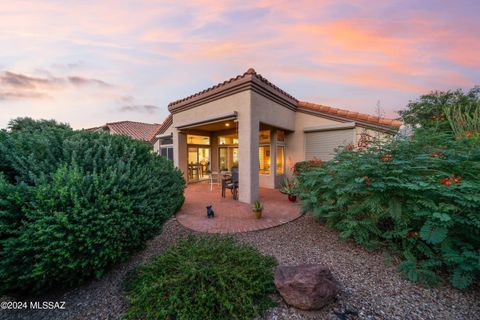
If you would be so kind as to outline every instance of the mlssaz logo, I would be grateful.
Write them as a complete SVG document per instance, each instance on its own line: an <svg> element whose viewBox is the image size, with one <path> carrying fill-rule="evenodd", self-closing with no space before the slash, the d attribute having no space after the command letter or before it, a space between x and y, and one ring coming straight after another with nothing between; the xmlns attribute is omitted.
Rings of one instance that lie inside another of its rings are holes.
<svg viewBox="0 0 480 320"><path fill-rule="evenodd" d="M30 304L30 309L66 309L65 306L65 302L63 301L58 302L48 301L41 302L37 301L31 301Z"/></svg>

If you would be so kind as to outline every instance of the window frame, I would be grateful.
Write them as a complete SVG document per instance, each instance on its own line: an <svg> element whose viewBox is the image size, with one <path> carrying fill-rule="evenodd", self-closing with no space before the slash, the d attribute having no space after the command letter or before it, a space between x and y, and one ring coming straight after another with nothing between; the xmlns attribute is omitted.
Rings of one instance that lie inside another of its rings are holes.
<svg viewBox="0 0 480 320"><path fill-rule="evenodd" d="M174 160L174 151L173 144L169 144L167 145L160 145L160 147L158 151L158 155L162 157L164 157L173 162ZM162 155L162 150L165 149L166 151L166 156L164 155ZM171 154L172 158L170 159L169 155L169 151L171 148Z"/></svg>
<svg viewBox="0 0 480 320"><path fill-rule="evenodd" d="M275 175L284 175L286 170L285 166L286 152L286 148L285 143L281 142L283 143L277 143L275 149L276 154L275 155ZM278 148L282 148L283 150L282 173L278 173Z"/></svg>

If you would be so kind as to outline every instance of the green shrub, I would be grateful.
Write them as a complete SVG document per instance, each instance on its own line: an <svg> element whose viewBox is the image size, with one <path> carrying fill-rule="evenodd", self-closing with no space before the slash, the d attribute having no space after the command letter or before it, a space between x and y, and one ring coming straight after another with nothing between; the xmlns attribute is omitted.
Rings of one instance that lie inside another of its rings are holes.
<svg viewBox="0 0 480 320"><path fill-rule="evenodd" d="M178 245L167 249L163 254L157 257L149 264L142 267L129 277L126 284L127 298L129 306L126 319L159 319L198 320L243 319L251 319L255 316L263 314L266 309L274 305L268 294L275 292L273 281L273 269L276 264L275 258L261 255L256 249L248 245L238 244L231 238L224 239L217 237L191 237L187 240L181 241Z"/></svg>
<svg viewBox="0 0 480 320"><path fill-rule="evenodd" d="M322 168L324 164L325 163L318 159L312 159L314 160L304 161L303 161L295 163L293 170L296 175L313 168Z"/></svg>
<svg viewBox="0 0 480 320"><path fill-rule="evenodd" d="M417 130L412 139L392 141L388 143L375 143L369 148L358 150L343 149L333 160L326 163L324 168L312 168L299 174L300 194L305 209L338 230L340 238L353 238L356 242L369 248L376 248L381 245L387 244L401 252L405 258L399 269L408 279L425 283L437 283L443 271L448 273L452 284L458 288L465 288L474 282L480 269L480 139L472 134L455 140L451 133L428 130Z"/></svg>
<svg viewBox="0 0 480 320"><path fill-rule="evenodd" d="M146 241L160 232L162 224L182 205L184 184L181 173L173 167L170 161L152 154L148 144L122 136L74 131L48 123L30 130L20 130L0 133L0 292L16 292L24 290L39 290L52 286L77 284L92 277L99 277L116 262L127 259L132 252L145 246Z"/></svg>

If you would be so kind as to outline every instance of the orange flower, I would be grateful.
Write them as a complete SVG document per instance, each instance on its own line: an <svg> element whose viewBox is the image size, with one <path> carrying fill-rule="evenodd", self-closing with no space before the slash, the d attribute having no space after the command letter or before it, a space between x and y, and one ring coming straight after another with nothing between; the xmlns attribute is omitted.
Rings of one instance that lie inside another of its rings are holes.
<svg viewBox="0 0 480 320"><path fill-rule="evenodd" d="M392 154L389 154L385 156L380 159L385 162L391 160L393 156Z"/></svg>
<svg viewBox="0 0 480 320"><path fill-rule="evenodd" d="M448 177L441 180L441 184L448 186L452 184L453 183L457 184L461 184L461 176L451 176L453 177Z"/></svg>
<svg viewBox="0 0 480 320"><path fill-rule="evenodd" d="M474 132L470 130L466 132L465 133L466 138L467 137L471 137L473 133Z"/></svg>

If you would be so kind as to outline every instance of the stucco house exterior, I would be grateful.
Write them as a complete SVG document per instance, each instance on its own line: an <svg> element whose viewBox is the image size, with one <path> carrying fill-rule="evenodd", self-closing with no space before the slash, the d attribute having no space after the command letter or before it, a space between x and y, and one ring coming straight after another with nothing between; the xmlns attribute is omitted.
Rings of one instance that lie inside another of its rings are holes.
<svg viewBox="0 0 480 320"><path fill-rule="evenodd" d="M216 174L222 171L230 171L232 167L239 167L239 201L250 203L258 199L259 187L274 188L278 187L287 175L291 175L294 163L317 158L323 160L331 159L337 146L349 144L358 145L366 134L383 136L394 134L402 124L398 121L301 101L276 86L250 68L244 73L193 95L170 103L168 107L170 114L158 129L154 143L154 150L160 154L170 158L178 168L182 170L187 181L196 181L208 178L211 173Z"/></svg>

